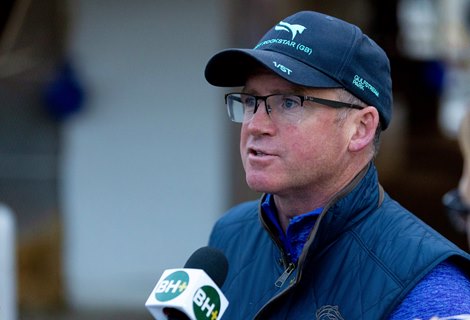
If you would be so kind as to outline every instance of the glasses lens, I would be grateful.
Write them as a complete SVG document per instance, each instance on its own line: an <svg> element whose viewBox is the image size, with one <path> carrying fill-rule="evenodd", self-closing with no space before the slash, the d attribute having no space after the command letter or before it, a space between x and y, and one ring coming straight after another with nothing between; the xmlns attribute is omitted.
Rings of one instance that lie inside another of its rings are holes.
<svg viewBox="0 0 470 320"><path fill-rule="evenodd" d="M243 106L241 102L241 99L240 94L228 94L226 97L226 104L229 117L232 121L240 123L243 122Z"/></svg>
<svg viewBox="0 0 470 320"><path fill-rule="evenodd" d="M266 105L266 109L270 116L272 121L280 123L297 123L301 120L303 115L302 98L298 96L294 95L275 94L266 97L265 101ZM232 121L239 123L245 122L251 120L257 108L258 99L264 99L261 97L257 97L249 94L237 93L233 93L226 96L226 103L229 116Z"/></svg>
<svg viewBox="0 0 470 320"><path fill-rule="evenodd" d="M226 100L227 107L229 116L232 121L239 123L250 120L252 118L256 104L256 97L246 94L241 94L235 93L237 94L228 94Z"/></svg>
<svg viewBox="0 0 470 320"><path fill-rule="evenodd" d="M294 95L275 94L277 95L272 95L267 98L267 103L271 110L271 117L274 121L278 122L297 123L302 119L303 113L302 101L301 97Z"/></svg>

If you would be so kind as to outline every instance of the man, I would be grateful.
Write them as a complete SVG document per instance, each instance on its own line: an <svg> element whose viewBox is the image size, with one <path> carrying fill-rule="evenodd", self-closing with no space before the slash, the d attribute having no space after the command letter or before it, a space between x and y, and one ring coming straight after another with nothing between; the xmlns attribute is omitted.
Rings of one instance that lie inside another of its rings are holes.
<svg viewBox="0 0 470 320"><path fill-rule="evenodd" d="M242 123L240 145L241 156L249 188L264 193L260 201L244 203L233 208L217 222L210 237L210 245L223 250L229 260L229 273L222 289L230 302L224 319L403 319L440 317L470 314L470 257L402 207L385 193L379 184L373 160L377 151L380 132L389 126L392 113L392 97L389 61L382 49L356 27L341 20L315 12L300 12L281 21L268 32L253 49L231 49L220 52L211 58L204 73L208 82L216 86L231 87L242 86L240 92L227 94L225 98L231 120Z"/></svg>
<svg viewBox="0 0 470 320"><path fill-rule="evenodd" d="M463 159L462 175L457 188L446 193L443 198L443 203L447 211L448 217L457 231L467 234L468 241L468 245L470 248L470 109L468 109L461 120L458 135L458 140Z"/></svg>
<svg viewBox="0 0 470 320"><path fill-rule="evenodd" d="M462 154L464 162L462 176L459 183L459 189L461 196L463 202L467 208L466 226L468 242L469 248L470 246L470 184L470 109L468 109L461 123L459 134L459 141Z"/></svg>

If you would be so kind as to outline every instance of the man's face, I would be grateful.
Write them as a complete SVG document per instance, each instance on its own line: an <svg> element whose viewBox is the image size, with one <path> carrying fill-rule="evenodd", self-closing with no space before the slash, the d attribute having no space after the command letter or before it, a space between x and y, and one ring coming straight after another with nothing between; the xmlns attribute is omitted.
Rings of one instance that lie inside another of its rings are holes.
<svg viewBox="0 0 470 320"><path fill-rule="evenodd" d="M246 174L246 180L249 187L256 191L288 196L289 194L298 196L326 188L330 188L341 175L349 161L348 148L348 129L350 133L351 124L348 120L340 121L338 117L340 110L305 101L305 109L302 120L298 123L275 123L266 112L264 102L260 102L260 106L251 120L242 124L240 144L241 157ZM338 100L336 92L330 89L303 89L271 73L260 73L249 78L245 85L244 92L261 96L277 93L289 93L314 96L332 100Z"/></svg>

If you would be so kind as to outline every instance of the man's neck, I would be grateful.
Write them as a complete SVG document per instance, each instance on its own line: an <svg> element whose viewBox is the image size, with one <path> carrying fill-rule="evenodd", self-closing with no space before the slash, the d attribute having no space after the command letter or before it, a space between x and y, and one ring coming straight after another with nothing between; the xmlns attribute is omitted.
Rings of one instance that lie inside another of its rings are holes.
<svg viewBox="0 0 470 320"><path fill-rule="evenodd" d="M360 173L366 167L363 167L359 170L354 170L347 174L343 174L341 179L337 179L335 183L328 186L314 187L307 190L297 190L280 194L274 194L273 197L277 210L280 223L285 232L290 220L294 217L311 211L321 207L324 207Z"/></svg>

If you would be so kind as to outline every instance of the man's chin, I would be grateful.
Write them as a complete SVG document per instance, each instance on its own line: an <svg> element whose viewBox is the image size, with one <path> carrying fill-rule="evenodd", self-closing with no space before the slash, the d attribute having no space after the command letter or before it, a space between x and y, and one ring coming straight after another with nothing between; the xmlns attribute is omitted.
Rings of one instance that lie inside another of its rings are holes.
<svg viewBox="0 0 470 320"><path fill-rule="evenodd" d="M274 183L268 179L257 177L251 177L247 176L246 179L247 184L250 189L256 192L263 193L275 193L278 189Z"/></svg>

